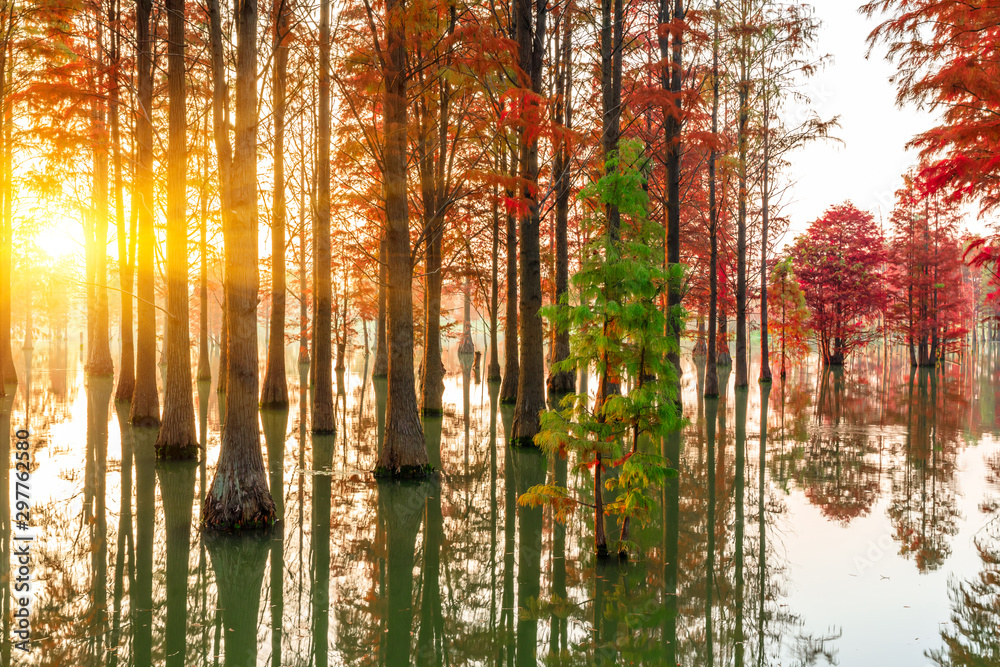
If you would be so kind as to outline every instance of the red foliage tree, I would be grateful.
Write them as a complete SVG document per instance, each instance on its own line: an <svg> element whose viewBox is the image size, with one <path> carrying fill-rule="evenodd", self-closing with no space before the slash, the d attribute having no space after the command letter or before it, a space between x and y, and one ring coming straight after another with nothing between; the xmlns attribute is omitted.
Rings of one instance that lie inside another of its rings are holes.
<svg viewBox="0 0 1000 667"><path fill-rule="evenodd" d="M914 138L912 144L920 148L927 162L921 172L931 189L946 192L951 202L977 197L985 211L1000 205L1000 94L995 83L1000 57L1000 0L985 0L969 3L946 0L873 0L860 9L868 15L890 15L868 36L869 45L884 41L888 46L888 57L897 62L899 68L894 80L898 87L898 102L914 101L942 110L941 123Z"/></svg>
<svg viewBox="0 0 1000 667"><path fill-rule="evenodd" d="M796 240L791 253L795 266L795 271L810 311L810 325L818 337L824 365L842 365L850 352L867 341L871 335L870 324L885 308L888 295L879 273L886 259L884 239L871 214L858 209L849 201L830 208L818 219L812 223L806 233Z"/></svg>
<svg viewBox="0 0 1000 667"><path fill-rule="evenodd" d="M887 313L889 323L909 347L911 366L933 366L950 350L954 350L963 343L969 327L972 312L971 291L962 278L962 252L958 238L959 216L953 208L931 193L924 182L911 173L897 193L897 203L892 215L893 232L889 252L889 283L892 288L892 302Z"/></svg>

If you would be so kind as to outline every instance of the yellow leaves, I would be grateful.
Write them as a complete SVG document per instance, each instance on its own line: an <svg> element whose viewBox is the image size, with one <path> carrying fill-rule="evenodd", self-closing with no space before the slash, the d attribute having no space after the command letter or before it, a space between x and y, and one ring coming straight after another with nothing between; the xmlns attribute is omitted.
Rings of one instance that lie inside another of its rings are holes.
<svg viewBox="0 0 1000 667"><path fill-rule="evenodd" d="M555 519L561 523L565 523L568 514L581 504L577 499L569 495L569 490L561 486L549 485L534 485L518 498L518 505L527 507L551 506Z"/></svg>

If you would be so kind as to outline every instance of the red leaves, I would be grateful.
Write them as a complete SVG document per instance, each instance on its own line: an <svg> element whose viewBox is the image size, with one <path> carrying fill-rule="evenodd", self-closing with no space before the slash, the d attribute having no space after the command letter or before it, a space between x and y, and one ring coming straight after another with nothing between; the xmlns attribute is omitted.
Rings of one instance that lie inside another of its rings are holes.
<svg viewBox="0 0 1000 667"><path fill-rule="evenodd" d="M943 110L941 124L915 137L911 143L921 149L921 157L928 162L920 174L932 191L945 195L950 202L978 199L984 212L1000 206L1000 99L996 92L997 66L997 45L1000 41L1000 0L967 3L944 0L873 0L861 9L870 16L890 14L869 36L869 45L881 41L888 44L890 57L898 62L898 100L915 101Z"/></svg>
<svg viewBox="0 0 1000 667"><path fill-rule="evenodd" d="M630 459L635 452L634 451L630 451L622 457L614 461L612 465L616 467L620 466Z"/></svg>
<svg viewBox="0 0 1000 667"><path fill-rule="evenodd" d="M881 313L887 304L888 294L878 273L886 258L884 239L871 214L857 209L850 201L829 208L824 215L811 224L806 234L798 238L792 250L796 273L811 312L811 326L819 335L824 356L835 355L846 356L855 347L865 341L869 319Z"/></svg>

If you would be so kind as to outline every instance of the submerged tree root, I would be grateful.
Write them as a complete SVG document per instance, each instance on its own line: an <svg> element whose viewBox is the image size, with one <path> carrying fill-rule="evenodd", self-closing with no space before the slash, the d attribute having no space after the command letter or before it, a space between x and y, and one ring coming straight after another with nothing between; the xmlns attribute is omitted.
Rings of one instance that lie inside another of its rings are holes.
<svg viewBox="0 0 1000 667"><path fill-rule="evenodd" d="M428 463L424 465L404 465L397 468L393 468L382 466L377 466L372 472L376 479L394 479L398 480L413 479L425 479L431 476L435 473L434 467Z"/></svg>
<svg viewBox="0 0 1000 667"><path fill-rule="evenodd" d="M276 520L275 505L265 484L261 489L255 484L248 488L242 487L239 475L217 473L206 497L202 513L202 529L226 532L264 529L273 526Z"/></svg>

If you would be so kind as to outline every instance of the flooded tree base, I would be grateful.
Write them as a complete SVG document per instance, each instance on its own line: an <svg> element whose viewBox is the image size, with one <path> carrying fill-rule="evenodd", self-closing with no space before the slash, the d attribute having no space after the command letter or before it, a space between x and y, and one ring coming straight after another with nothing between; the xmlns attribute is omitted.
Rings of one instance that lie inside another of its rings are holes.
<svg viewBox="0 0 1000 667"><path fill-rule="evenodd" d="M266 485L252 484L245 486L247 480L238 479L239 475L218 472L206 497L202 512L201 526L204 530L227 532L267 529L274 525L276 520L275 504Z"/></svg>
<svg viewBox="0 0 1000 667"><path fill-rule="evenodd" d="M202 447L195 441L180 445L174 444L162 444L158 442L155 446L155 456L158 461L198 461Z"/></svg>
<svg viewBox="0 0 1000 667"><path fill-rule="evenodd" d="M397 468L378 466L372 471L373 476L377 479L412 480L418 480L427 479L436 473L435 468L429 464L422 465L404 465Z"/></svg>

